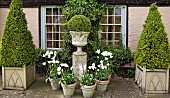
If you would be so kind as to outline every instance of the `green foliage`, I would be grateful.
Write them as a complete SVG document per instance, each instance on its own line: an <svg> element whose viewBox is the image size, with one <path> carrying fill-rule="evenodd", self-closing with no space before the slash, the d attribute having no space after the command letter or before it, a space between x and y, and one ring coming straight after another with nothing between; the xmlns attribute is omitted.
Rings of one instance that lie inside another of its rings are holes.
<svg viewBox="0 0 170 98"><path fill-rule="evenodd" d="M72 70L74 68L71 67L70 69L69 67L66 63L62 63L64 64L61 64L62 69L61 74L61 82L65 85L67 85L72 84L76 82L76 78Z"/></svg>
<svg viewBox="0 0 170 98"><path fill-rule="evenodd" d="M81 84L84 85L90 86L95 84L96 80L93 74L89 74L91 73L89 71L85 71L84 73L83 71L83 74L80 80Z"/></svg>
<svg viewBox="0 0 170 98"><path fill-rule="evenodd" d="M168 68L168 67L170 63L169 57L170 59L169 53L170 55L170 50L168 47L169 43L168 42L167 34L165 30L165 28L161 19L161 16L157 6L156 3L153 3L150 7L149 12L144 25L143 26L143 30L140 39L139 38L137 49L134 55L134 59L137 64L141 66L143 66L147 68L152 69Z"/></svg>
<svg viewBox="0 0 170 98"><path fill-rule="evenodd" d="M93 56L95 52L100 44L99 41L99 36L98 38L99 33L100 25L101 18L104 12L105 6L105 5L100 4L95 0L67 0L67 1L63 8L62 7L62 11L65 16L65 18L66 22L70 20L73 16L78 15L83 15L89 18L91 23L91 27L90 32L88 39L88 43L86 47L83 48L83 51L86 51L89 59L88 60L88 65ZM77 50L76 49L72 44L71 41L71 37L69 33L67 28L65 28L66 33L65 33L64 37L65 43L65 48L69 55L72 55L73 52Z"/></svg>
<svg viewBox="0 0 170 98"><path fill-rule="evenodd" d="M79 31L89 32L91 28L91 22L90 21L86 16L82 15L76 15L74 16L68 21L66 25L69 31L74 31L81 32Z"/></svg>
<svg viewBox="0 0 170 98"><path fill-rule="evenodd" d="M2 66L21 67L24 65L28 65L34 63L36 57L35 52L35 47L32 40L32 36L30 31L28 30L27 23L25 16L25 14L23 13L21 0L12 0L11 4L10 5L10 10L8 14L4 29L2 39L1 57L1 64Z"/></svg>
<svg viewBox="0 0 170 98"><path fill-rule="evenodd" d="M43 56L43 55L45 52L46 51L40 48L37 48L35 49L36 53L36 58L35 62L36 70L36 74L41 75L39 76L43 76L46 75L47 71L47 70L46 66L43 66L42 64L45 60Z"/></svg>

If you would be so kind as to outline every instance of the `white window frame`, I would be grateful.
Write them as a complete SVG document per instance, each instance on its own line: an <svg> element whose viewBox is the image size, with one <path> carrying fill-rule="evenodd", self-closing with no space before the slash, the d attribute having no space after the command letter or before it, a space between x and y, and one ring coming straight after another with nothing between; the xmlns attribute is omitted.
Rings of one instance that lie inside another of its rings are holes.
<svg viewBox="0 0 170 98"><path fill-rule="evenodd" d="M52 5L48 6L41 6L41 48L44 49L52 49L50 50L57 49L63 49L61 48L47 48L46 45L47 47L46 43L47 45L46 28L45 30L46 26L46 8L56 8L56 5ZM127 42L126 35L126 31L127 33L126 28L127 22L126 24L127 20L127 6L125 5L120 5L117 7L121 8L121 28L122 38L123 36L122 41L124 46L126 46L126 40ZM108 24L100 24L103 25L110 25ZM103 32L101 31L100 31L101 33ZM108 14L108 9L107 12ZM108 15L107 13L106 15ZM105 33L107 33L106 31Z"/></svg>
<svg viewBox="0 0 170 98"><path fill-rule="evenodd" d="M127 12L127 7L124 5L118 5L118 9L119 8L121 8L121 16L120 14L121 18L121 24L100 24L102 25L100 26L104 25L108 26L109 25L121 25L121 32L120 32L122 35L122 42L125 47L126 45L126 40L127 42L126 35L126 28L127 16L126 18L127 14L126 16ZM102 32L101 30L100 33L106 33L107 37L106 35L106 47L108 44L108 32ZM106 8L107 10L106 14L104 16L108 17L108 16L111 16L107 14L109 13L108 12L108 8ZM116 32L109 32L110 33L118 33ZM117 6L113 7L115 9ZM107 23L108 23L108 18L107 19ZM115 15L111 15L112 16L113 16Z"/></svg>
<svg viewBox="0 0 170 98"><path fill-rule="evenodd" d="M46 28L46 26L49 25L56 25L53 23L50 24L46 23L46 9L49 8L55 8L58 6L54 5L49 5L51 6L41 6L41 47L42 49L53 50L58 49L58 50L63 48L60 48L60 42L61 40L60 39L56 41L59 41L59 48L48 48L47 45L47 36L46 31L47 33ZM59 31L58 35L59 33L59 37L61 33L64 33L62 32L60 32L60 28L59 27ZM62 25L65 25L60 23L59 22L60 27ZM59 16L65 16L63 15L56 15ZM55 33L53 32L52 32L53 34ZM52 40L53 42L53 39Z"/></svg>

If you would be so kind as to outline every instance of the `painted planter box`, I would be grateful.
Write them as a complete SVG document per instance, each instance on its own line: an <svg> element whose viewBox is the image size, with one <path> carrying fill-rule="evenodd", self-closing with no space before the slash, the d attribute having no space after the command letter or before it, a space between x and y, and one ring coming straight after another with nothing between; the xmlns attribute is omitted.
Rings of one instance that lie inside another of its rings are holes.
<svg viewBox="0 0 170 98"><path fill-rule="evenodd" d="M11 89L26 90L35 80L35 65L31 65L27 66L23 65L25 66L23 68L19 67L2 67L2 88L5 89Z"/></svg>
<svg viewBox="0 0 170 98"><path fill-rule="evenodd" d="M137 64L136 68L135 79L136 84L140 87L143 93L168 93L169 81L169 69L157 69L151 70L147 69L144 67L138 66Z"/></svg>

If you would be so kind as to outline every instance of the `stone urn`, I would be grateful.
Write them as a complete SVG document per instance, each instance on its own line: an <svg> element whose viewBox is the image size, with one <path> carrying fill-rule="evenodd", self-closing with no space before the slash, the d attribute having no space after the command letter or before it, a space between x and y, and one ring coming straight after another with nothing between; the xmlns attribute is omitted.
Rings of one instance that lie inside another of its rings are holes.
<svg viewBox="0 0 170 98"><path fill-rule="evenodd" d="M87 68L87 53L82 51L82 47L86 45L87 43L87 39L90 32L81 32L71 31L69 32L72 37L72 44L77 47L77 51L75 52L73 52L72 59L73 71L75 76L76 76L79 80L82 75L84 70L85 72Z"/></svg>
<svg viewBox="0 0 170 98"><path fill-rule="evenodd" d="M81 50L83 49L81 48L87 44L87 40L88 36L90 33L91 32L81 32L71 31L69 32L72 37L72 44L77 47L77 49L76 54L80 54L85 53Z"/></svg>

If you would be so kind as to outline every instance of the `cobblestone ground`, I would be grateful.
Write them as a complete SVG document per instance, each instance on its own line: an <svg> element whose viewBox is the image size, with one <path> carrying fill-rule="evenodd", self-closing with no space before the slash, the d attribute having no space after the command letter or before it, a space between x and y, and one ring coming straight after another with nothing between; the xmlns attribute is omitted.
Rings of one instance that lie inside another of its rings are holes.
<svg viewBox="0 0 170 98"><path fill-rule="evenodd" d="M117 78L116 78L112 80L111 81L106 92L105 93L101 93L97 91L95 91L94 96L93 98L170 98L170 94L142 94L141 92L135 84L133 79ZM61 87L60 90L56 91L51 90L50 83L45 83L44 78L40 77L37 77L35 82L28 88L29 89L25 91L13 90L2 90L2 87L0 90L0 98L64 98L63 93ZM83 92L79 89L76 89L73 97L71 98L83 98L82 93ZM0 88L2 83L0 78Z"/></svg>

